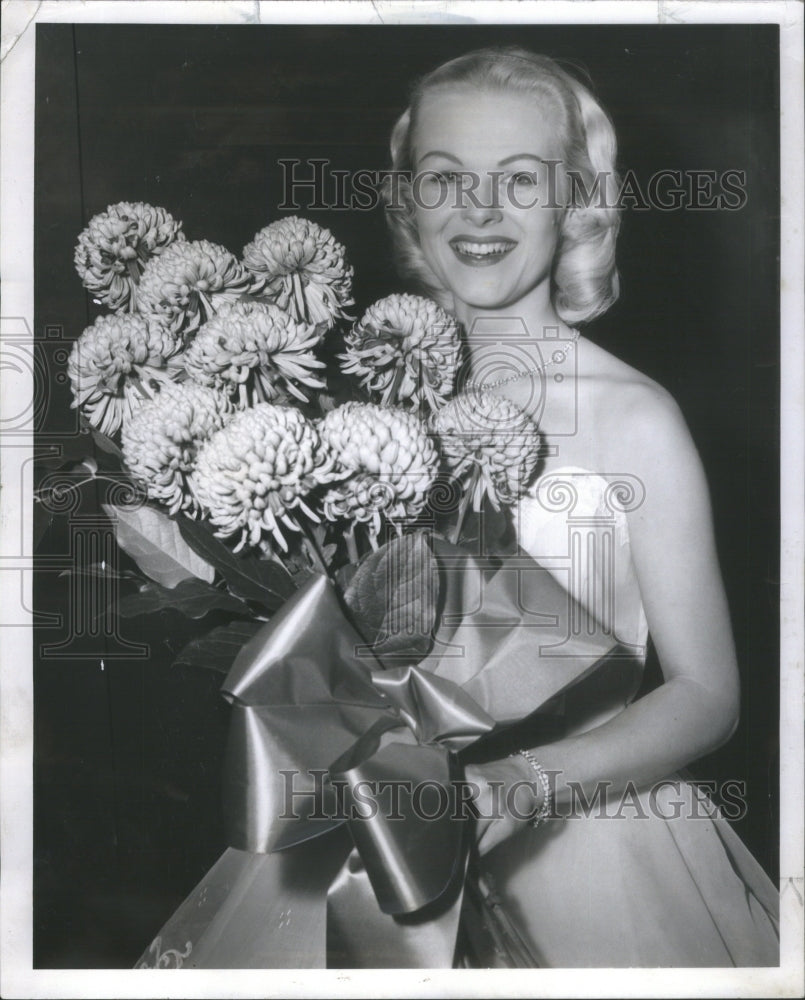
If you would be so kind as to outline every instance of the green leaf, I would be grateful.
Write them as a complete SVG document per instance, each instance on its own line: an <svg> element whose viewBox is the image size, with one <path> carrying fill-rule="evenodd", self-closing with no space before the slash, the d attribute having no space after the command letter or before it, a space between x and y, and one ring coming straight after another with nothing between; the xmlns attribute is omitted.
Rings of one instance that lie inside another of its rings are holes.
<svg viewBox="0 0 805 1000"><path fill-rule="evenodd" d="M72 435L55 437L43 433L37 436L37 444L34 459L34 465L52 471L57 471L75 462L81 461L93 453L93 441L87 424L85 429Z"/></svg>
<svg viewBox="0 0 805 1000"><path fill-rule="evenodd" d="M180 518L177 523L183 537L194 552L214 567L224 579L230 592L241 599L254 601L270 611L276 611L295 591L293 580L287 571L276 560L262 560L250 553L236 554L223 542L214 535L213 528L206 522Z"/></svg>
<svg viewBox="0 0 805 1000"><path fill-rule="evenodd" d="M439 592L439 576L437 564L424 534L420 532L395 538L363 560L350 580L344 598L358 628L378 658L389 666L407 662L418 662L431 650Z"/></svg>
<svg viewBox="0 0 805 1000"><path fill-rule="evenodd" d="M259 630L266 623L253 621L236 621L227 625L216 628L206 635L192 640L182 649L174 664L186 664L227 673L240 650Z"/></svg>
<svg viewBox="0 0 805 1000"><path fill-rule="evenodd" d="M110 609L125 618L151 614L166 609L172 609L191 619L198 619L214 610L224 610L248 615L248 608L242 601L196 578L190 578L180 582L175 588L168 589L153 582L146 582L138 593L123 598L115 608Z"/></svg>
<svg viewBox="0 0 805 1000"><path fill-rule="evenodd" d="M347 563L335 570L335 578L337 583L343 592L347 590L358 568L357 564Z"/></svg>
<svg viewBox="0 0 805 1000"><path fill-rule="evenodd" d="M37 469L46 470L46 474L55 471L68 470L73 472L88 471L93 475L97 474L98 466L94 458L87 454L88 449L84 447L81 455L64 455L60 453L47 453L41 456L35 456L34 461Z"/></svg>
<svg viewBox="0 0 805 1000"><path fill-rule="evenodd" d="M89 433L97 448L118 460L119 464L123 465L123 454L119 446L107 435L102 432L92 425L84 413L80 413L79 421L81 430L85 433Z"/></svg>
<svg viewBox="0 0 805 1000"><path fill-rule="evenodd" d="M214 567L187 544L179 530L179 523L153 507L147 506L132 509L111 505L102 505L104 511L115 524L117 541L120 547L131 556L145 575L165 587L174 589L182 580L195 577L212 584L214 577Z"/></svg>
<svg viewBox="0 0 805 1000"><path fill-rule="evenodd" d="M91 433L96 444L100 449L108 454L112 455L122 463L123 461L123 453L117 444L110 438L95 428L92 428Z"/></svg>
<svg viewBox="0 0 805 1000"><path fill-rule="evenodd" d="M92 577L100 579L127 579L136 580L142 583L142 576L130 570L122 570L109 564L91 563L92 564L81 565L64 570L59 573L59 577L79 575Z"/></svg>

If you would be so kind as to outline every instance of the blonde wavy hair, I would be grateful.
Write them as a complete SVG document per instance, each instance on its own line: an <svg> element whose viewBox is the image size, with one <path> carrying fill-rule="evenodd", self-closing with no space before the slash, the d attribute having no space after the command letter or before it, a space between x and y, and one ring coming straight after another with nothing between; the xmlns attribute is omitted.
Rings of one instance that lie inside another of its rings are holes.
<svg viewBox="0 0 805 1000"><path fill-rule="evenodd" d="M420 247L411 192L413 168L411 144L423 98L437 89L458 86L531 94L537 100L547 101L556 113L564 172L573 170L591 193L599 183L599 193L581 205L566 206L561 219L558 244L551 276L553 305L561 319L573 326L589 322L606 311L618 298L619 284L615 261L615 246L620 220L617 206L619 182L615 169L617 145L612 121L588 88L551 58L517 47L479 49L448 61L420 79L412 90L410 105L393 127L390 143L393 171L397 174L394 191L391 176L385 180L382 191L400 275L413 279L424 291L449 308L451 299L426 261Z"/></svg>

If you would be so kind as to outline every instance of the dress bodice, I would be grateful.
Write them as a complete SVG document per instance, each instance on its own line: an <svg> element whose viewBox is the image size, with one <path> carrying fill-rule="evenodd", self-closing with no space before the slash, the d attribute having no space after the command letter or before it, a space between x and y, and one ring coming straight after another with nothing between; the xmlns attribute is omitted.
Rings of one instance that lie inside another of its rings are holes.
<svg viewBox="0 0 805 1000"><path fill-rule="evenodd" d="M579 604L621 643L640 657L644 656L648 629L630 545L627 511L639 506L643 498L638 479L629 475L605 476L574 466L566 466L542 476L520 501L515 513L517 535L521 546L569 592Z"/></svg>
<svg viewBox="0 0 805 1000"><path fill-rule="evenodd" d="M601 475L577 466L564 466L541 476L515 508L515 528L520 545L578 602L580 615L596 622L617 641L625 654L580 683L566 700L568 732L582 732L617 714L634 696L639 685L646 654L648 627L630 544L627 512L639 506L644 496L640 480L627 474ZM575 626L582 631L588 624L580 620Z"/></svg>

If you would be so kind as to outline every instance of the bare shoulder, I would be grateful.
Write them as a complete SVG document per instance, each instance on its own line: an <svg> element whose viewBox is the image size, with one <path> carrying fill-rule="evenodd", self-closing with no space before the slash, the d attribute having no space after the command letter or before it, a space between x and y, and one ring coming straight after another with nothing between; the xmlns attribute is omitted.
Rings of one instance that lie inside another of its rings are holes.
<svg viewBox="0 0 805 1000"><path fill-rule="evenodd" d="M588 359L590 366L587 372L580 372L588 397L587 413L595 427L599 447L608 460L616 465L626 463L636 471L647 472L652 469L664 468L668 472L682 471L688 464L698 462L698 456L681 409L671 394L654 380L592 344L596 353Z"/></svg>

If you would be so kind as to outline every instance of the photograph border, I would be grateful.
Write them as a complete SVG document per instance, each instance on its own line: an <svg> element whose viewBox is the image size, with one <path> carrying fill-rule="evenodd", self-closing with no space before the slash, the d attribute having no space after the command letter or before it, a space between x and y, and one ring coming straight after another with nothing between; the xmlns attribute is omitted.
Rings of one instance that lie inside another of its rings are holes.
<svg viewBox="0 0 805 1000"><path fill-rule="evenodd" d="M252 3L217 0L160 3L156 0L30 2L11 0L3 5L0 208L3 230L0 263L3 285L0 340L33 339L34 26L38 23L378 24L535 23L558 24L692 24L775 23L780 25L781 117L781 358L781 557L780 842L781 965L775 969L406 970L260 971L144 970L45 970L32 967L33 694L30 634L32 615L31 465L25 461L33 446L33 368L1 366L0 429L15 427L14 436L0 447L0 602L7 619L0 656L0 792L2 796L0 900L0 994L4 997L130 997L403 996L704 997L797 996L803 993L803 579L805 496L805 457L803 453L805 336L803 225L803 5L793 0L647 3L642 0L546 0L422 3L349 1Z"/></svg>

